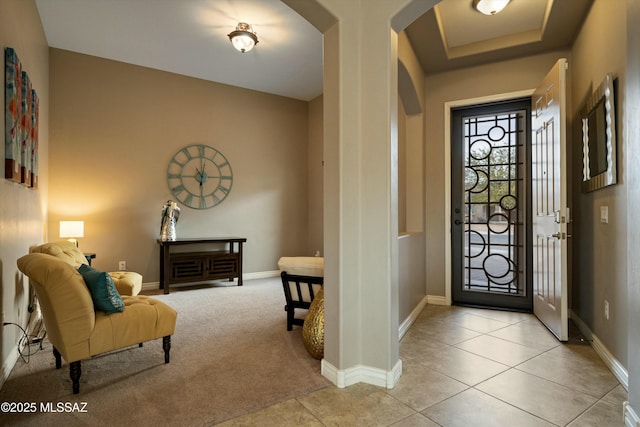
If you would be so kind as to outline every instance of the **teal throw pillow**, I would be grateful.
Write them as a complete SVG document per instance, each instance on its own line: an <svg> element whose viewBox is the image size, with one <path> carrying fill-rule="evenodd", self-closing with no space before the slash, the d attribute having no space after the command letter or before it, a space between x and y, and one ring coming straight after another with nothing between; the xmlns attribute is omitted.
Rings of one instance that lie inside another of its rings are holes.
<svg viewBox="0 0 640 427"><path fill-rule="evenodd" d="M109 313L123 312L125 305L112 280L108 273L97 270L83 263L78 269L84 280L90 292L94 305L94 310Z"/></svg>

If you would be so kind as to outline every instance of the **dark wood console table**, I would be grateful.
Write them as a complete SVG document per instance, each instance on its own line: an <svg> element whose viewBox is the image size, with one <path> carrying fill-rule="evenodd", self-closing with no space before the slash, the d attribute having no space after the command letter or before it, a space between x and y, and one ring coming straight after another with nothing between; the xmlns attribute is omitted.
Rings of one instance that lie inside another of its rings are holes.
<svg viewBox="0 0 640 427"><path fill-rule="evenodd" d="M174 284L223 279L231 281L238 277L238 286L242 286L242 256L243 244L248 239L244 238L231 237L229 238L188 238L171 241L156 240L160 246L160 288L164 289L164 293L168 295L170 285ZM196 245L207 246L215 245L219 247L224 245L226 249L203 250L183 252L179 251L171 251L172 246Z"/></svg>

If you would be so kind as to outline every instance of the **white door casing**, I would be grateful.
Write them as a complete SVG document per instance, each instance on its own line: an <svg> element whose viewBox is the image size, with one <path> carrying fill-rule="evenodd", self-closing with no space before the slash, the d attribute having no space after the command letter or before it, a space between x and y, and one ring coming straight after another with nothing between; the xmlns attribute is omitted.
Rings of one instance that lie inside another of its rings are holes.
<svg viewBox="0 0 640 427"><path fill-rule="evenodd" d="M534 313L560 341L568 341L568 240L567 227L570 220L567 197L566 154L566 70L569 66L565 58L559 60L532 95L532 207L533 233L533 294Z"/></svg>

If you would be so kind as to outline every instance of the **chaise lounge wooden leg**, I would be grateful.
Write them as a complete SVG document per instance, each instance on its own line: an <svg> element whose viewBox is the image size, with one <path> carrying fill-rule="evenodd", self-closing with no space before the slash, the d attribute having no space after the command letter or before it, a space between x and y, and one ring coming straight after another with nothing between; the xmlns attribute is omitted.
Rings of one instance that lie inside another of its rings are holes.
<svg viewBox="0 0 640 427"><path fill-rule="evenodd" d="M163 338L163 348L165 355L165 363L169 363L170 359L171 338L171 336L166 336L164 337Z"/></svg>
<svg viewBox="0 0 640 427"><path fill-rule="evenodd" d="M60 369L61 367L61 355L58 350L54 347L53 348L53 352L55 359L56 365L56 369Z"/></svg>
<svg viewBox="0 0 640 427"><path fill-rule="evenodd" d="M79 381L81 374L81 361L70 362L70 377L72 381L72 386L73 394L78 394L79 392Z"/></svg>

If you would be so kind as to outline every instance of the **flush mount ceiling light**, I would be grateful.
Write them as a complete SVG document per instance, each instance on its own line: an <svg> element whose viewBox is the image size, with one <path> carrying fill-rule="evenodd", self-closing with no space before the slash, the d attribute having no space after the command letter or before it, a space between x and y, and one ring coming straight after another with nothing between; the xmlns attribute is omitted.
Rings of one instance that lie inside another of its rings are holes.
<svg viewBox="0 0 640 427"><path fill-rule="evenodd" d="M256 34L252 28L249 24L241 22L237 26L235 30L228 34L229 39L235 48L242 53L249 52L258 43L258 39Z"/></svg>
<svg viewBox="0 0 640 427"><path fill-rule="evenodd" d="M510 0L473 0L473 7L480 12L486 15L494 15L502 11L506 7Z"/></svg>

